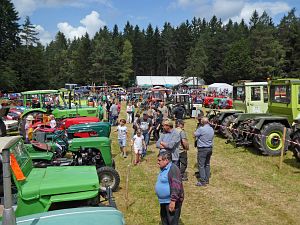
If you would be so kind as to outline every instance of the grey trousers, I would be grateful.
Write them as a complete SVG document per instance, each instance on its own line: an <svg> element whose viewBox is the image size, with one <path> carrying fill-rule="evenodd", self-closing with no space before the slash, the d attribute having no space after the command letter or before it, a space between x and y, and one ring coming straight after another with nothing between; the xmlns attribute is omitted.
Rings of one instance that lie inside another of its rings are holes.
<svg viewBox="0 0 300 225"><path fill-rule="evenodd" d="M210 173L210 161L212 153L212 148L199 148L198 146L198 152L197 157L199 173L200 177L200 181L202 182L209 183Z"/></svg>

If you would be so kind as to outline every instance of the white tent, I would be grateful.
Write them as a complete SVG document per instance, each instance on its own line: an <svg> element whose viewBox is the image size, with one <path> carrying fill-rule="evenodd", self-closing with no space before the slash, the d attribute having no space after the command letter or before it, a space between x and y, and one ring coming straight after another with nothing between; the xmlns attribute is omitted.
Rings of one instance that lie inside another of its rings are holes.
<svg viewBox="0 0 300 225"><path fill-rule="evenodd" d="M184 79L180 76L136 76L136 85L141 87L146 86L150 86L163 85L167 87L172 87L178 85L182 83ZM193 83L193 78L191 77L187 79L184 80L186 80L188 84L186 85L192 85ZM204 84L204 82L203 80L199 80L198 83L200 85ZM196 78L194 78L194 83L197 84Z"/></svg>
<svg viewBox="0 0 300 225"><path fill-rule="evenodd" d="M227 91L227 93L232 93L233 87L233 86L226 83L214 83L208 86L208 91L211 92L215 91L216 92L220 93L224 91Z"/></svg>

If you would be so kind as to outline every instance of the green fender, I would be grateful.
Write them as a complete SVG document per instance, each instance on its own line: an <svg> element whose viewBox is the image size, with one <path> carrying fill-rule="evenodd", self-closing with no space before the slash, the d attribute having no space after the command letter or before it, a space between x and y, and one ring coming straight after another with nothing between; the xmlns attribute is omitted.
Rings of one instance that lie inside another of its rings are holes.
<svg viewBox="0 0 300 225"><path fill-rule="evenodd" d="M288 121L288 118L284 117L272 116L267 116L263 117L260 117L254 118L259 121L255 124L254 128L258 130L261 130L264 125L269 123L276 122L283 124L285 127L290 128L291 128L291 127Z"/></svg>
<svg viewBox="0 0 300 225"><path fill-rule="evenodd" d="M31 113L38 112L45 114L48 112L44 109L38 108L34 108L36 109L25 109L21 116L22 119L24 117Z"/></svg>

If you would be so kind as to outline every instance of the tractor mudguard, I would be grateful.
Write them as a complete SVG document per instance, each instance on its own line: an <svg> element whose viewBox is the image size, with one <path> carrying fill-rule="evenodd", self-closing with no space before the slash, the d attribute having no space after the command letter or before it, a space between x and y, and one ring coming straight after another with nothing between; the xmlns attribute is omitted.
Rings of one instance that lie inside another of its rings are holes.
<svg viewBox="0 0 300 225"><path fill-rule="evenodd" d="M258 120L258 121L253 128L257 130L261 130L264 125L269 123L276 122L283 124L286 128L291 128L290 123L289 125L288 118L286 117L270 116L266 116L262 117L259 117L254 119Z"/></svg>
<svg viewBox="0 0 300 225"><path fill-rule="evenodd" d="M220 115L218 119L219 119L220 123L222 121L227 117L234 114L239 113L243 113L243 111L237 110L229 110L227 111L220 111Z"/></svg>
<svg viewBox="0 0 300 225"><path fill-rule="evenodd" d="M238 116L235 121L236 123L239 122L244 121L250 119L254 119L260 117L269 117L273 116L271 114L259 113L242 113L238 114Z"/></svg>
<svg viewBox="0 0 300 225"><path fill-rule="evenodd" d="M22 120L24 116L25 117L29 114L35 113L39 112L43 114L45 114L48 112L44 109L40 109L42 108L38 109L34 108L36 109L28 109L24 110L24 111L21 116L21 118Z"/></svg>

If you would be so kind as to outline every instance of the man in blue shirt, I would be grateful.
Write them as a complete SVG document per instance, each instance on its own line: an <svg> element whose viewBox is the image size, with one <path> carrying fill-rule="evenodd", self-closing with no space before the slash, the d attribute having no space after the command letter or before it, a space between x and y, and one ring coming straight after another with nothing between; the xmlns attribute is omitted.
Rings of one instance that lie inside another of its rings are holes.
<svg viewBox="0 0 300 225"><path fill-rule="evenodd" d="M160 149L160 153L162 151L167 151L171 153L172 155L172 162L178 166L179 168L179 148L181 140L179 132L175 129L172 127L174 126L173 121L167 119L163 121L163 127L164 133L162 134L161 135L159 139L156 143L156 147Z"/></svg>
<svg viewBox="0 0 300 225"><path fill-rule="evenodd" d="M198 152L197 156L198 166L200 177L200 181L196 183L196 186L204 186L208 184L209 183L210 173L210 161L212 153L213 141L214 136L214 132L213 128L209 125L209 121L207 117L202 117L200 123L201 124L197 129L194 134L194 135L197 140L197 146Z"/></svg>
<svg viewBox="0 0 300 225"><path fill-rule="evenodd" d="M155 189L160 205L160 213L162 225L178 225L179 220L181 211L182 203L184 199L184 192L181 177L180 169L171 162L171 153L167 151L163 151L159 153L157 161L158 166L160 169L155 187Z"/></svg>

